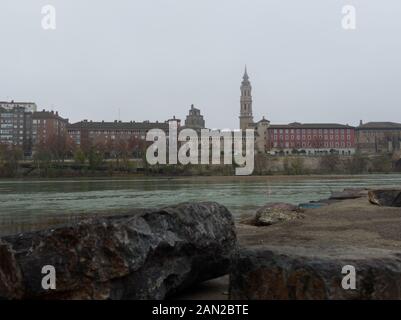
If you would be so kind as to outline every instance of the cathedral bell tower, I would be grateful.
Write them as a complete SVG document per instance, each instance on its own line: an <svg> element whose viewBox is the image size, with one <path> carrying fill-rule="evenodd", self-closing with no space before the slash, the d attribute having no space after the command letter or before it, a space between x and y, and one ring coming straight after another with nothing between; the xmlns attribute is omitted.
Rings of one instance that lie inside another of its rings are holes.
<svg viewBox="0 0 401 320"><path fill-rule="evenodd" d="M240 89L241 87L240 110L240 117L239 115L240 123L240 130L244 130L251 127L253 125L252 102L252 93L251 95L252 87L247 73L247 69L245 66L245 71L243 76L243 80Z"/></svg>

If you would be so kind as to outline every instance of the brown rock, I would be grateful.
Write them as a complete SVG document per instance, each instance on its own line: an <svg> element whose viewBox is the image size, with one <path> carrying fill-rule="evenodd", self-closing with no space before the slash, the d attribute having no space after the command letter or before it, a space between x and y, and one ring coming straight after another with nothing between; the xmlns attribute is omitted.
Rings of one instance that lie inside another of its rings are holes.
<svg viewBox="0 0 401 320"><path fill-rule="evenodd" d="M226 208L216 203L185 203L179 205L120 216L114 216L86 220L79 223L55 229L4 237L0 241L0 298L13 299L25 298L44 299L163 299L192 285L203 281L221 276L227 273L231 256L236 247L236 238L233 218ZM41 285L42 277L42 267L50 264L56 268L56 290L44 290Z"/></svg>

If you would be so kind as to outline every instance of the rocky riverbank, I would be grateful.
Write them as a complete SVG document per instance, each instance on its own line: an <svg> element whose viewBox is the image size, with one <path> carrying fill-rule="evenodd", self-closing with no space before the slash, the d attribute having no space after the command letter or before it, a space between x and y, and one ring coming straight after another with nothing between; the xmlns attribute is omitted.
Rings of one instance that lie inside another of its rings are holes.
<svg viewBox="0 0 401 320"><path fill-rule="evenodd" d="M210 281L193 291L179 296L180 299L208 299L213 298L230 299L401 299L401 208L372 204L375 194L383 195L382 191L373 192L365 189L347 189L342 192L333 194L330 198L310 203L315 205L302 209L302 219L292 219L292 214L300 209L281 205L284 210L280 213L280 217L286 217L286 213L291 213L290 218L264 227L254 223L254 218L248 218L236 224L236 229L239 247L238 254L234 257L230 271L230 276ZM342 268L347 265L355 266L356 273L356 290L345 290L342 286ZM271 210L272 216L277 216L277 210ZM396 200L399 193L391 191ZM268 205L264 207L278 208L278 205ZM229 291L228 295L223 294Z"/></svg>
<svg viewBox="0 0 401 320"><path fill-rule="evenodd" d="M299 207L283 204L267 204L255 212L255 216L235 222L226 207L213 203L188 203L161 209L145 210L124 215L94 218L54 229L0 238L0 297L10 299L38 298L43 299L243 299L401 299L401 209L398 205L401 192L377 190L348 189L331 197ZM43 265L54 265L57 271L57 289L49 291L41 287ZM356 271L356 288L348 291L342 287L342 267L352 265Z"/></svg>
<svg viewBox="0 0 401 320"><path fill-rule="evenodd" d="M230 283L231 289L231 298L240 299L401 299L401 208L375 205L370 203L367 190L359 190L355 192L347 191L341 196L337 195L332 203L317 208L304 210L302 219L285 222L264 228L253 227L249 225L241 224L236 227L241 248L238 255L233 261ZM347 265L354 266L356 271L356 290L344 290L341 283L344 276L341 269Z"/></svg>

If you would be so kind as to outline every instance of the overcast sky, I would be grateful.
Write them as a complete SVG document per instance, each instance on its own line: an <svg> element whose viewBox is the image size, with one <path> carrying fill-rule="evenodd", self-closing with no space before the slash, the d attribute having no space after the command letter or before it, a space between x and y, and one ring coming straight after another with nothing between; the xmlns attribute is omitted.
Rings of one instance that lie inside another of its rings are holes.
<svg viewBox="0 0 401 320"><path fill-rule="evenodd" d="M240 85L245 63L253 86L254 114L256 120L264 115L274 123L303 122L336 122L356 125L360 120L401 121L401 0L395 0L124 0L0 0L0 100L36 101L40 108L55 109L74 122L82 119L103 120L116 120L120 109L121 120L165 120L174 115L184 120L191 103L201 109L209 128L238 128ZM350 3L356 7L357 27L353 32L342 29L342 6ZM56 8L57 30L43 31L41 8L49 3Z"/></svg>

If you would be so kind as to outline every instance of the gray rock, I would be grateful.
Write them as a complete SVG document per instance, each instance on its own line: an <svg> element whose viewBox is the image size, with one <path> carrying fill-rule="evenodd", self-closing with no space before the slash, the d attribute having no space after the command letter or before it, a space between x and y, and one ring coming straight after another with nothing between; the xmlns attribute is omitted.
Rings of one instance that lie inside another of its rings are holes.
<svg viewBox="0 0 401 320"><path fill-rule="evenodd" d="M245 299L257 300L284 299L316 300L327 299L401 299L401 254L390 250L366 248L327 248L323 250L316 248L264 246L241 249L233 260L230 275L230 299L240 300ZM343 277L342 268L347 265L355 266L356 276L356 290L345 290L342 286Z"/></svg>
<svg viewBox="0 0 401 320"><path fill-rule="evenodd" d="M253 223L253 224L257 226L267 226L281 222L294 220L303 218L303 214L300 214L301 210L298 206L295 206L291 204L283 203L269 203L257 210Z"/></svg>
<svg viewBox="0 0 401 320"><path fill-rule="evenodd" d="M185 203L176 206L125 215L85 220L79 223L50 230L5 237L0 240L0 298L13 299L33 298L38 299L163 299L193 284L221 276L227 273L231 256L236 248L236 238L233 217L226 208L216 203ZM41 270L44 265L53 265L56 269L56 290L45 291L41 286L42 276Z"/></svg>
<svg viewBox="0 0 401 320"><path fill-rule="evenodd" d="M380 206L401 207L401 190L391 189L384 189L380 190L370 190L368 193L369 201L373 204L379 205Z"/></svg>

